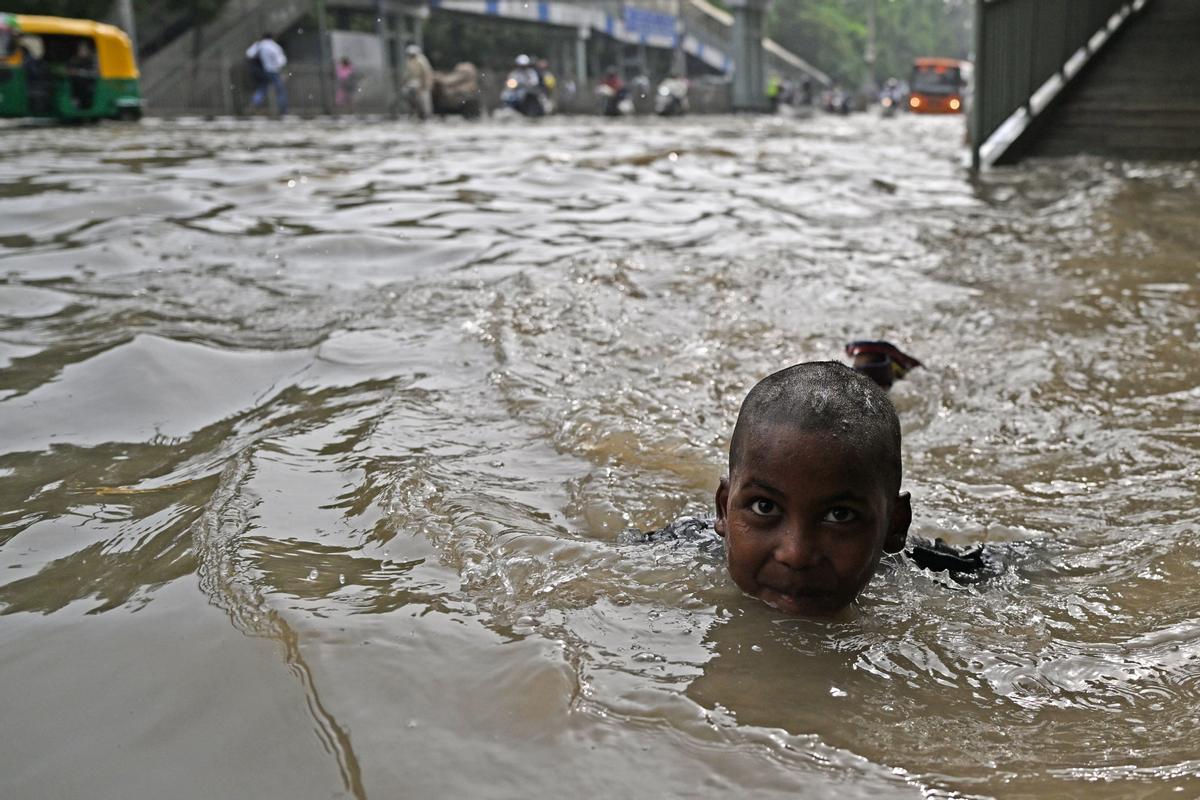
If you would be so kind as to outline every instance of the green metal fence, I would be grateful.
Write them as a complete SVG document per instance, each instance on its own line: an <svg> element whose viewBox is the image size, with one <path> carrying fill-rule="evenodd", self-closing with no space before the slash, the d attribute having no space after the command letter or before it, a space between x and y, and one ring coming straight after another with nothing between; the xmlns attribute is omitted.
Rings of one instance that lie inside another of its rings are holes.
<svg viewBox="0 0 1200 800"><path fill-rule="evenodd" d="M1135 3L1131 0L976 0L975 31L975 84L971 110L973 163L977 170L981 164L981 149L990 136L1017 110L1028 107L1035 92L1054 75L1064 73L1067 64L1080 49L1087 47L1094 36L1108 25L1115 14L1132 12Z"/></svg>

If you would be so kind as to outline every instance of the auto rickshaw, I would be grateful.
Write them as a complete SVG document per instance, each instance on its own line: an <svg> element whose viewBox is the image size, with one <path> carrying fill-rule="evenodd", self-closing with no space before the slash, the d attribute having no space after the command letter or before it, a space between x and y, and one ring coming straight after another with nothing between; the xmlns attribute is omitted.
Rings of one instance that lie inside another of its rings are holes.
<svg viewBox="0 0 1200 800"><path fill-rule="evenodd" d="M109 118L135 120L142 116L142 103L138 82L139 74L130 41L124 32L113 26L88 20L0 13L0 117L29 117L69 120L95 120Z"/></svg>

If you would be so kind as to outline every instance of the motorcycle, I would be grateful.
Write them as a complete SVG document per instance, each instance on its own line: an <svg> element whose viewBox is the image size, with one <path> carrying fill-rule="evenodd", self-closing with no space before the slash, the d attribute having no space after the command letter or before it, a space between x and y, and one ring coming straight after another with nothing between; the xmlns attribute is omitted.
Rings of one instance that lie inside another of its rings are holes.
<svg viewBox="0 0 1200 800"><path fill-rule="evenodd" d="M852 98L848 93L840 89L835 89L826 93L823 105L826 112L842 115L847 115L851 113L852 109Z"/></svg>
<svg viewBox="0 0 1200 800"><path fill-rule="evenodd" d="M527 117L540 117L549 113L548 103L534 72L525 70L514 70L507 77L501 96L501 101L504 106L510 108Z"/></svg>
<svg viewBox="0 0 1200 800"><path fill-rule="evenodd" d="M895 98L885 93L880 99L881 114L883 118L890 118L895 116L897 110L898 104Z"/></svg>
<svg viewBox="0 0 1200 800"><path fill-rule="evenodd" d="M688 97L687 98L688 88L686 81L678 78L668 78L659 85L655 98L655 113L661 116L676 116L684 114L689 110Z"/></svg>
<svg viewBox="0 0 1200 800"><path fill-rule="evenodd" d="M625 87L616 87L601 82L596 91L600 99L600 109L603 116L623 116L632 114L634 110L634 103Z"/></svg>

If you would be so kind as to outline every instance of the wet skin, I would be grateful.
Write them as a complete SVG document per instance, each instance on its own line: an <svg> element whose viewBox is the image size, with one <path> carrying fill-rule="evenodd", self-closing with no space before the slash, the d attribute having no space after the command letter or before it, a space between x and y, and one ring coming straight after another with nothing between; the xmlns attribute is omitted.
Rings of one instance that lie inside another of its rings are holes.
<svg viewBox="0 0 1200 800"><path fill-rule="evenodd" d="M872 461L871 454L860 452L832 435L821 433L800 433L786 426L765 426L751 433L741 463L718 485L716 531L725 538L728 569L739 589L786 613L810 617L831 617L847 607L869 582L883 553L900 552L912 517L909 495L889 490L886 472Z"/></svg>

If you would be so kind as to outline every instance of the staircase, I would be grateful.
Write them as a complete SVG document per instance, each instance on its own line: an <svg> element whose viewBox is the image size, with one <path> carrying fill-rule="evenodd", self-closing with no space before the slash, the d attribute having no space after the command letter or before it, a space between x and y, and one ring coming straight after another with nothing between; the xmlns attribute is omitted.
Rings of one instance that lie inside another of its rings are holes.
<svg viewBox="0 0 1200 800"><path fill-rule="evenodd" d="M1200 159L1200 28L1200 0L1152 0L1146 8L1122 30L1064 92L1058 103L1045 113L1029 143L1028 155L1059 156L1087 153L1135 159Z"/></svg>
<svg viewBox="0 0 1200 800"><path fill-rule="evenodd" d="M312 0L229 0L215 19L191 30L142 60L142 91L149 107L156 110L201 107L222 107L229 104L221 96L231 91L231 82L243 67L244 51L266 31L280 33L312 11Z"/></svg>

